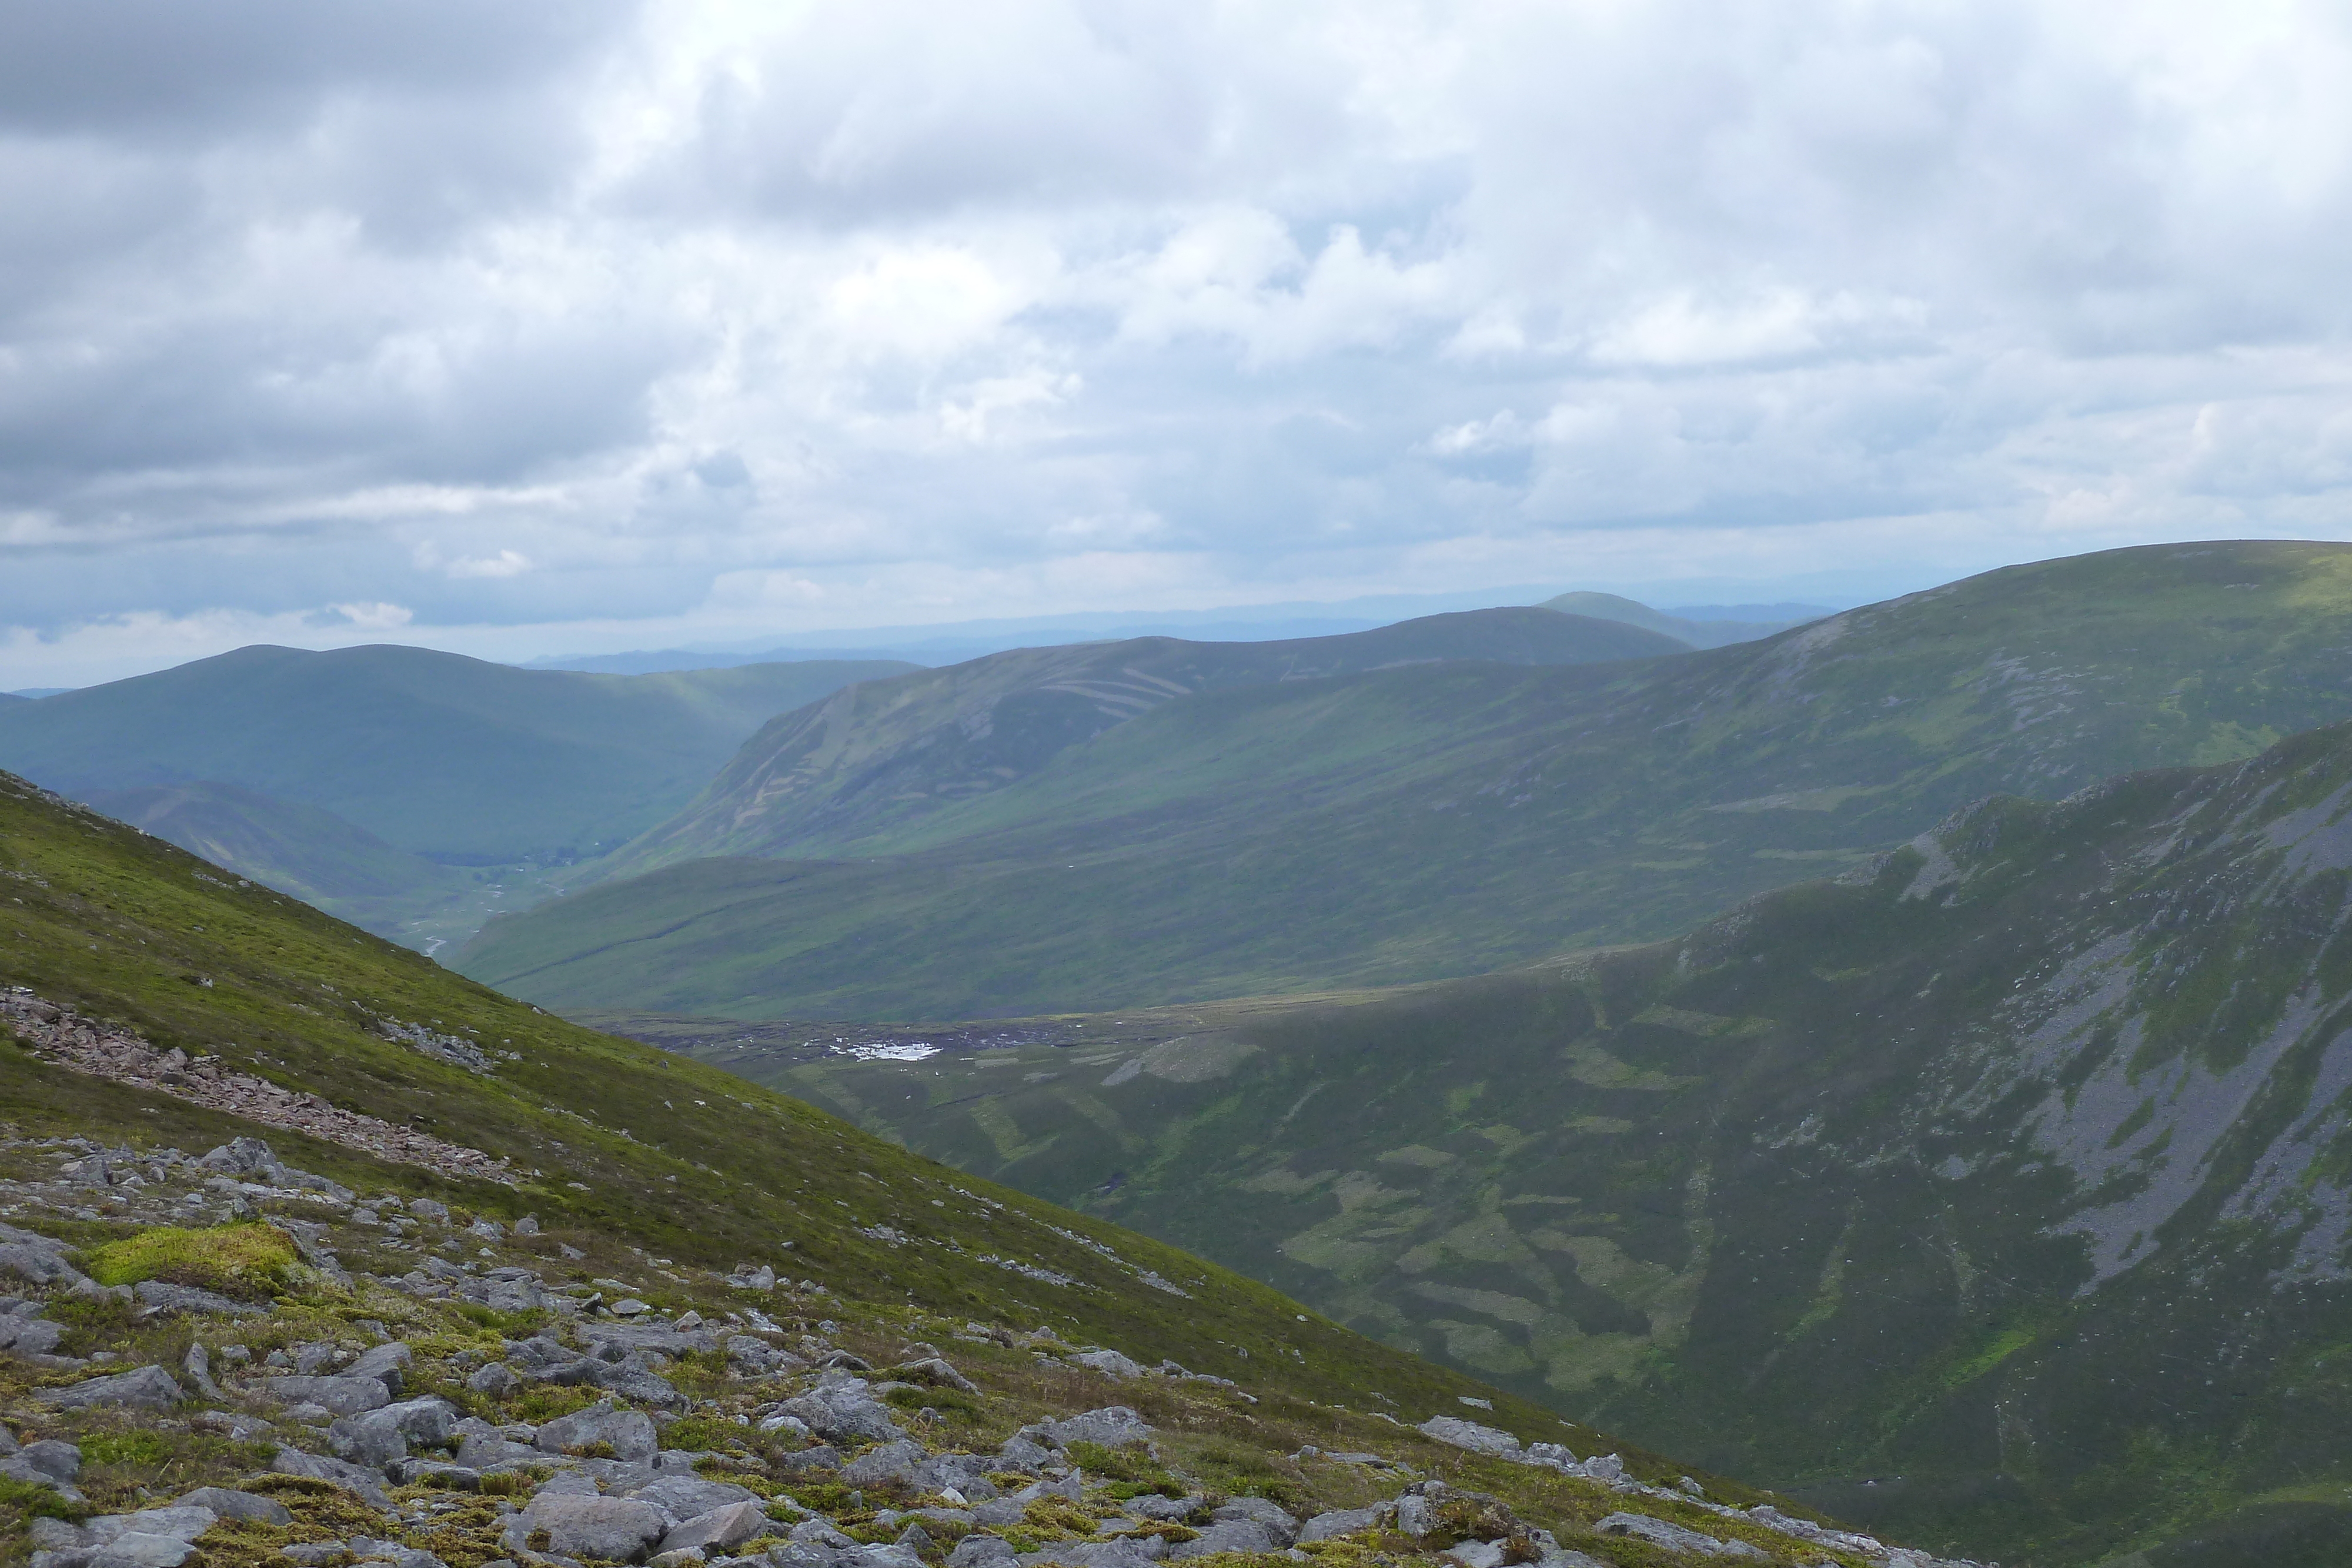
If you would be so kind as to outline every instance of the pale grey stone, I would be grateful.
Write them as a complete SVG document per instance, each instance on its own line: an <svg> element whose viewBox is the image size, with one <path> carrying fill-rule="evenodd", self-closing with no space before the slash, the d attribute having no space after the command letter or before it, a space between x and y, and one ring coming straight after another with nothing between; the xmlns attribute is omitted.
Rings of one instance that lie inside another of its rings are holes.
<svg viewBox="0 0 2352 1568"><path fill-rule="evenodd" d="M1071 1417L1040 1424L1044 1434L1058 1448L1073 1442L1085 1441L1110 1448L1148 1442L1153 1429L1130 1407L1113 1406L1088 1411Z"/></svg>
<svg viewBox="0 0 2352 1568"><path fill-rule="evenodd" d="M650 1503L624 1498L552 1495L543 1491L508 1524L500 1539L509 1550L541 1551L530 1544L530 1536L542 1530L548 1534L544 1553L594 1561L637 1562L667 1532L669 1521L661 1510Z"/></svg>
<svg viewBox="0 0 2352 1568"><path fill-rule="evenodd" d="M1190 1541L1174 1543L1168 1549L1167 1557L1173 1562L1219 1552L1268 1553L1283 1549L1265 1525L1251 1519L1213 1521Z"/></svg>
<svg viewBox="0 0 2352 1568"><path fill-rule="evenodd" d="M1747 1542L1719 1539L1652 1516L1621 1512L1603 1517L1593 1528L1598 1533L1638 1539L1671 1552L1716 1557L1765 1559L1769 1555Z"/></svg>
<svg viewBox="0 0 2352 1568"><path fill-rule="evenodd" d="M84 1533L90 1543L102 1547L114 1543L127 1535L139 1534L192 1542L210 1528L219 1516L215 1511L202 1505L178 1504L122 1514L100 1516L84 1521Z"/></svg>
<svg viewBox="0 0 2352 1568"><path fill-rule="evenodd" d="M395 1341L377 1345L363 1353L344 1370L343 1375L357 1378L373 1378L383 1383L392 1397L397 1398L403 1391L405 1371L414 1362L413 1353L408 1345Z"/></svg>
<svg viewBox="0 0 2352 1568"><path fill-rule="evenodd" d="M290 1523L293 1516L284 1504L266 1496L221 1487L207 1486L196 1489L175 1500L173 1506L207 1509L219 1517L255 1520L279 1525Z"/></svg>
<svg viewBox="0 0 2352 1568"><path fill-rule="evenodd" d="M691 1549L709 1551L730 1549L766 1531L769 1520L758 1501L747 1500L728 1503L690 1517L662 1537L659 1548L663 1552Z"/></svg>
<svg viewBox="0 0 2352 1568"><path fill-rule="evenodd" d="M87 1561L87 1568L177 1568L196 1551L192 1542L172 1535L130 1532L94 1551Z"/></svg>
<svg viewBox="0 0 2352 1568"><path fill-rule="evenodd" d="M658 1450L657 1436L650 1417L641 1411L615 1411L608 1401L541 1426L532 1442L545 1453L572 1452L597 1444L609 1445L615 1458L628 1462L650 1459Z"/></svg>
<svg viewBox="0 0 2352 1568"><path fill-rule="evenodd" d="M735 1484L709 1479L690 1472L680 1474L663 1475L626 1494L657 1505L678 1520L688 1520L729 1505L759 1500L756 1493Z"/></svg>
<svg viewBox="0 0 2352 1568"><path fill-rule="evenodd" d="M916 1470L929 1457L928 1450L919 1443L908 1439L880 1445L841 1468L842 1479L851 1485L863 1486L910 1479Z"/></svg>
<svg viewBox="0 0 2352 1568"><path fill-rule="evenodd" d="M1421 1423L1418 1430L1435 1440L1474 1452L1513 1458L1519 1457L1519 1440L1510 1433L1456 1417L1439 1416Z"/></svg>
<svg viewBox="0 0 2352 1568"><path fill-rule="evenodd" d="M273 1471L328 1480L352 1491L379 1508L388 1506L381 1472L339 1458L308 1454L290 1448L282 1447L277 1450L271 1468Z"/></svg>
<svg viewBox="0 0 2352 1568"><path fill-rule="evenodd" d="M473 1371L466 1380L466 1385L470 1391L498 1398L505 1396L520 1385L520 1380L511 1369L502 1363L493 1362Z"/></svg>
<svg viewBox="0 0 2352 1568"><path fill-rule="evenodd" d="M1277 1549L1286 1549L1296 1543L1299 1533L1299 1521L1274 1502L1260 1498L1243 1497L1233 1499L1213 1511L1213 1521L1249 1521L1265 1528Z"/></svg>
<svg viewBox="0 0 2352 1568"><path fill-rule="evenodd" d="M105 1406L163 1410L184 1399L184 1391L163 1366L152 1364L123 1373L95 1378L62 1388L41 1390L34 1396L37 1403L53 1409L73 1409Z"/></svg>
<svg viewBox="0 0 2352 1568"><path fill-rule="evenodd" d="M947 1559L948 1568L980 1568L983 1564L1012 1564L1016 1555L1010 1544L993 1535L972 1533L961 1540Z"/></svg>
<svg viewBox="0 0 2352 1568"><path fill-rule="evenodd" d="M369 1375L274 1375L257 1380L257 1388L264 1396L289 1405L314 1405L337 1416L351 1416L383 1408L392 1402L392 1393L382 1381Z"/></svg>
<svg viewBox="0 0 2352 1568"><path fill-rule="evenodd" d="M1298 1534L1298 1543L1303 1544L1372 1529L1381 1523L1388 1509L1380 1506L1329 1511L1319 1514L1306 1521Z"/></svg>

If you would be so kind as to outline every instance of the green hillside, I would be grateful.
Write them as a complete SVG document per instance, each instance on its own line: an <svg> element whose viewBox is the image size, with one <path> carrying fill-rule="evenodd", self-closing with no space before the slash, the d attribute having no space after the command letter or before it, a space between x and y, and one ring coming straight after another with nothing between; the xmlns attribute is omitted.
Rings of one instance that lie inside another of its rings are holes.
<svg viewBox="0 0 2352 1568"><path fill-rule="evenodd" d="M1070 748L1185 696L1456 661L1542 667L1651 657L1683 652L1675 641L1642 629L1536 609L1507 608L1424 617L1370 631L1318 638L1250 643L1195 643L1163 637L1019 650L853 687L806 709L777 717L746 743L691 808L620 852L599 873L606 876L717 854L814 854L920 827L946 806L992 793L1036 774Z"/></svg>
<svg viewBox="0 0 2352 1568"><path fill-rule="evenodd" d="M1542 607L1564 613L1622 622L1659 632L1693 648L1713 648L1758 640L1806 622L1798 621L1747 622L1696 620L1660 611L1633 600L1605 593L1581 591L1564 593L1544 601Z"/></svg>
<svg viewBox="0 0 2352 1568"><path fill-rule="evenodd" d="M422 649L382 645L320 653L259 645L152 674L0 710L0 765L74 797L211 780L329 811L403 852L448 862L484 865L570 861L610 848L673 813L765 721L857 681L898 674L908 667L890 662L815 662L629 677L525 670Z"/></svg>
<svg viewBox="0 0 2352 1568"><path fill-rule="evenodd" d="M1997 798L1847 875L1762 896L1682 939L1399 992L1054 1019L1049 1044L899 1061L714 1039L697 1053L827 1105L925 1154L1163 1238L1276 1284L1352 1327L1473 1371L1524 1396L1906 1535L2012 1563L2083 1563L2190 1536L2223 1546L2130 1563L2319 1563L2352 1553L2352 725L2291 739L2249 763L2126 777L2054 805Z"/></svg>
<svg viewBox="0 0 2352 1568"><path fill-rule="evenodd" d="M820 1448L753 1416L814 1385L857 1396L920 1434L912 1453L979 1454L971 1475L1023 1464L1065 1489L1013 1518L1013 1542L1192 1542L1218 1502L1253 1496L1334 1526L1317 1552L1339 1568L1478 1539L1534 1557L1540 1527L1615 1568L1656 1568L1668 1558L1624 1520L1751 1542L1750 1561L1865 1567L1864 1552L1740 1514L1764 1493L1625 1448L1625 1480L1481 1456L1414 1431L1413 1422L1468 1415L1588 1457L1620 1446L1540 1406L1363 1338L1249 1281L1163 1244L948 1169L719 1070L562 1022L130 830L0 775L0 1131L6 1268L49 1337L0 1354L0 1415L27 1458L0 1479L0 1552L21 1553L31 1512L52 1541L94 1512L121 1531L202 1530L197 1563L267 1564L284 1544L353 1538L348 1556L407 1545L471 1568L502 1549L500 1509L572 1461L617 1493L646 1482L604 1438L553 1441L560 1416L653 1410L667 1477L705 1478L767 1507L748 1531L772 1541L811 1517L937 1567L975 1522L966 1497L909 1485L873 1431ZM394 1407L423 1467L352 1465L352 1423L303 1422L299 1395L268 1395L262 1354L302 1369L398 1338L409 1396L443 1408ZM1127 1458L1072 1437L1064 1455L989 1457L1026 1424L1117 1403L1139 1409L1158 1432ZM576 1359L604 1383L484 1381L485 1361L583 1355L564 1340L652 1332L619 1365ZM1347 1516L1422 1477L1474 1493L1415 1538L1397 1512ZM251 1166L243 1185L172 1162L255 1134L305 1177ZM178 1383L160 1408L76 1403L123 1375ZM206 1493L201 1519L143 1511L205 1484L245 1491L244 1515ZM196 1285L271 1297L268 1315L222 1320ZM63 1281L74 1262L160 1306L127 1307ZM70 1445L79 1494L23 1465ZM234 1334L254 1361L211 1358L216 1392L189 1356ZM1171 1507L1134 1520L1133 1500L1165 1495ZM679 1336L724 1316L705 1351ZM459 1448L448 1420L488 1416ZM257 1120L218 1108L234 1092Z"/></svg>
<svg viewBox="0 0 2352 1568"><path fill-rule="evenodd" d="M1533 670L1456 664L1209 693L1169 702L1053 757L1033 775L882 828L817 860L691 862L491 923L457 960L468 974L548 1004L759 1018L968 1019L1403 982L1496 969L1580 946L1662 938L1753 893L1853 863L1990 792L2053 798L2119 771L2231 759L2352 712L2352 546L2242 543L2124 550L2015 568L1841 615L1765 642L1650 661ZM729 798L751 814L759 793Z"/></svg>
<svg viewBox="0 0 2352 1568"><path fill-rule="evenodd" d="M199 782L120 791L91 791L87 803L116 819L315 905L399 900L449 894L459 883L451 870L394 848L328 811L272 799L232 785Z"/></svg>

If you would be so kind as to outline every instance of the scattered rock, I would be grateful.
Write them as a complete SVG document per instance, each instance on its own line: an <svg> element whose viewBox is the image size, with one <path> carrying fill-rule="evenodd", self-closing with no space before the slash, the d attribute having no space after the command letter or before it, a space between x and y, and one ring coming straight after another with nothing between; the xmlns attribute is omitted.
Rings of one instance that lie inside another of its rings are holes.
<svg viewBox="0 0 2352 1568"><path fill-rule="evenodd" d="M1299 1545L1370 1530L1380 1524L1389 1511L1387 1505L1376 1505L1371 1507L1323 1512L1310 1519L1301 1527L1297 1539Z"/></svg>
<svg viewBox="0 0 2352 1568"><path fill-rule="evenodd" d="M1601 1520L1592 1528L1599 1533L1643 1541L1674 1552L1727 1558L1768 1559L1769 1554L1744 1541L1719 1539L1653 1516L1618 1511Z"/></svg>
<svg viewBox="0 0 2352 1568"><path fill-rule="evenodd" d="M220 1517L254 1520L271 1524L283 1525L292 1522L292 1514L283 1504L273 1499L257 1494L226 1488L207 1486L196 1489L175 1500L173 1507L193 1507L205 1509Z"/></svg>
<svg viewBox="0 0 2352 1568"><path fill-rule="evenodd" d="M373 1377L344 1375L310 1376L298 1375L270 1376L257 1380L257 1389L265 1397L286 1404L313 1404L338 1416L352 1416L384 1407L392 1402L392 1393L382 1381Z"/></svg>
<svg viewBox="0 0 2352 1568"><path fill-rule="evenodd" d="M947 1557L947 1568L982 1568L982 1564L1012 1564L1016 1555L1010 1544L996 1536L982 1533L965 1535Z"/></svg>
<svg viewBox="0 0 2352 1568"><path fill-rule="evenodd" d="M343 1375L358 1378L373 1378L383 1384L392 1397L396 1398L402 1394L405 1371L413 1363L413 1353L406 1344L395 1341L377 1345L363 1353L344 1371Z"/></svg>
<svg viewBox="0 0 2352 1568"><path fill-rule="evenodd" d="M0 1458L0 1476L53 1490L70 1500L79 1500L80 1495L74 1486L83 1461L79 1448L61 1440L48 1439L16 1448L5 1458Z"/></svg>
<svg viewBox="0 0 2352 1568"><path fill-rule="evenodd" d="M1142 1375L1142 1367L1130 1358L1116 1351L1105 1349L1095 1349L1079 1353L1070 1357L1072 1362L1114 1377L1135 1377Z"/></svg>
<svg viewBox="0 0 2352 1568"><path fill-rule="evenodd" d="M1435 1440L1474 1452L1506 1457L1517 1457L1521 1447L1518 1439L1512 1434L1461 1418L1440 1416L1423 1422L1417 1429Z"/></svg>
<svg viewBox="0 0 2352 1568"><path fill-rule="evenodd" d="M381 1473L339 1458L308 1454L293 1448L282 1447L276 1452L271 1468L274 1472L327 1480L356 1493L379 1508L389 1506Z"/></svg>
<svg viewBox="0 0 2352 1568"><path fill-rule="evenodd" d="M628 1499L595 1496L551 1495L542 1492L508 1523L499 1540L510 1551L606 1562L638 1562L667 1532L670 1523L661 1510L652 1504Z"/></svg>
<svg viewBox="0 0 2352 1568"><path fill-rule="evenodd" d="M689 1518L662 1537L658 1550L664 1552L689 1550L728 1550L767 1531L768 1518L756 1500L727 1503Z"/></svg>
<svg viewBox="0 0 2352 1568"><path fill-rule="evenodd" d="M1064 1419L1040 1424L1038 1428L1057 1448L1080 1440L1111 1448L1148 1442L1153 1430L1133 1408L1115 1406L1089 1411Z"/></svg>
<svg viewBox="0 0 2352 1568"><path fill-rule="evenodd" d="M641 1411L615 1411L610 1401L601 1403L539 1427L533 1445L546 1453L578 1453L602 1446L610 1449L610 1457L629 1461L650 1459L658 1450L657 1437L650 1417Z"/></svg>
<svg viewBox="0 0 2352 1568"><path fill-rule="evenodd" d="M35 1395L36 1401L49 1408L62 1410L106 1406L161 1410L180 1403L186 1396L177 1382L161 1365L150 1364L129 1372L99 1377L61 1388L41 1390Z"/></svg>
<svg viewBox="0 0 2352 1568"><path fill-rule="evenodd" d="M268 1314L274 1311L273 1304L247 1302L198 1288L150 1280L136 1282L131 1289L138 1301L157 1313L176 1312L196 1312L234 1317Z"/></svg>
<svg viewBox="0 0 2352 1568"><path fill-rule="evenodd" d="M522 1383L521 1379L505 1364L493 1362L475 1370L466 1380L466 1385L470 1391L501 1399Z"/></svg>

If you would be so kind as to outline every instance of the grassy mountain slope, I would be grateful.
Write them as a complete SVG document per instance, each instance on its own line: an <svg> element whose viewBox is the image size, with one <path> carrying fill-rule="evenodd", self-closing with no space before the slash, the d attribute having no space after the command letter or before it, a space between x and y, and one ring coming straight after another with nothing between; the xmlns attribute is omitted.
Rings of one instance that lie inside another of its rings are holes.
<svg viewBox="0 0 2352 1568"><path fill-rule="evenodd" d="M1679 653L1672 640L1637 628L1531 609L1499 609L1426 617L1366 632L1288 641L1219 643L1156 637L1014 651L854 687L769 724L745 744L691 808L614 856L606 875L713 855L821 853L919 824L949 804L991 793L1038 772L1064 751L1186 695L1465 659L1513 665L1565 665Z"/></svg>
<svg viewBox="0 0 2352 1568"><path fill-rule="evenodd" d="M1374 997L1235 1004L1059 1022L1086 1045L945 1053L914 1063L709 1044L701 1054L804 1095L950 1163L1156 1234L1278 1285L1354 1327L1477 1372L1518 1393L1905 1533L2014 1563L2088 1563L2176 1539L2221 1542L2196 1563L2303 1561L2258 1543L2300 1531L2325 1563L2352 1551L2352 725L2293 738L2248 763L2130 776L2054 805L1996 798L1842 879L1768 894L1683 939Z"/></svg>
<svg viewBox="0 0 2352 1568"><path fill-rule="evenodd" d="M2010 569L1742 645L1653 661L1543 669L1442 665L1210 693L1171 702L1055 755L1035 774L868 837L837 861L688 862L490 924L458 960L469 974L544 1002L749 1018L948 1018L1151 1005L1207 997L1393 983L1494 969L1578 946L1664 936L1758 891L1847 865L1990 792L2054 797L2116 772L2238 758L2352 710L2352 546L2244 543L2126 550Z"/></svg>
<svg viewBox="0 0 2352 1568"><path fill-rule="evenodd" d="M69 795L213 780L331 811L402 851L446 862L488 864L572 858L614 845L677 810L761 723L855 681L900 673L898 664L822 662L629 677L522 670L431 651L386 645L317 653L257 645L165 671L10 707L0 715L0 764Z"/></svg>
<svg viewBox="0 0 2352 1568"><path fill-rule="evenodd" d="M1658 610L1636 601L1605 593L1580 591L1564 593L1544 601L1542 607L1560 612L1623 622L1656 632L1694 648L1711 648L1762 639L1806 622L1794 620L1744 622L1691 619Z"/></svg>
<svg viewBox="0 0 2352 1568"><path fill-rule="evenodd" d="M456 882L451 870L394 848L330 812L273 799L232 785L201 781L131 790L91 792L88 803L112 817L315 905L332 901L370 901L446 894Z"/></svg>
<svg viewBox="0 0 2352 1568"><path fill-rule="evenodd" d="M246 1121L169 1091L76 1073L0 1027L0 1164L15 1219L90 1252L150 1227L163 1198L76 1185L37 1140L87 1137L132 1171L167 1147L192 1152L263 1133L282 1160L362 1192L449 1204L457 1221L537 1219L537 1235L489 1233L480 1255L572 1275L623 1274L658 1312L762 1306L880 1364L986 1323L1004 1349L973 1339L952 1352L981 1384L965 1400L939 1389L915 1391L946 1426L921 1428L937 1444L1000 1439L1024 1420L1120 1400L1163 1427L1161 1457L1305 1512L1375 1501L1399 1484L1343 1459L1363 1449L1499 1494L1528 1516L1569 1531L1625 1509L1760 1541L1773 1562L1866 1566L1860 1554L1818 1549L1661 1493L1631 1493L1444 1448L1401 1425L1489 1401L1480 1418L1586 1455L1622 1448L1633 1478L1671 1487L1683 1468L1303 1311L1272 1290L1152 1239L949 1170L806 1105L702 1064L580 1028L491 992L266 889L243 886L181 851L0 776L0 986L340 1109L399 1121L506 1163L510 1180L451 1177L328 1137ZM545 1315L432 1309L383 1289L417 1254L349 1205L283 1193L257 1197L270 1218L319 1223L357 1275L289 1290L277 1321L239 1325L257 1347L393 1320L416 1350L414 1385L511 1419L461 1379L465 1367ZM201 1479L246 1448L162 1435L130 1442L120 1420L63 1427L37 1396L92 1369L43 1370L0 1356L0 1404L19 1433L110 1443L80 1479L96 1499L131 1508ZM775 1440L728 1424L724 1369L683 1357L672 1376L711 1412L668 1428L665 1447L733 1448L723 1479L762 1473ZM178 1363L189 1321L65 1306L68 1344ZM1056 1358L1089 1342L1234 1380L1223 1385L1112 1378ZM771 1300L730 1291L716 1275L750 1259L803 1282ZM1658 1568L1662 1554L1635 1538L1579 1536L1615 1568ZM799 1496L849 1521L859 1496L803 1476ZM534 1421L596 1396L593 1387L537 1390ZM1707 1475L1709 1500L1745 1508L1767 1494ZM420 1487L395 1494L424 1521L438 1494ZM201 1188L181 1201L207 1215L226 1199ZM473 1237L439 1243L472 1270ZM7 1511L38 1495L9 1481ZM1015 1344L1006 1327L1048 1330ZM320 1489L288 1497L299 1514Z"/></svg>

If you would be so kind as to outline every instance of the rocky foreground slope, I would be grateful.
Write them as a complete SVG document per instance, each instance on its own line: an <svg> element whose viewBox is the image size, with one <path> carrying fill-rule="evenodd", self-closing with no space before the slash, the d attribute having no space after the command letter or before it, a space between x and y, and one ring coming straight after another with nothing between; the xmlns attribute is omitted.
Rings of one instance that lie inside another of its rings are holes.
<svg viewBox="0 0 2352 1568"><path fill-rule="evenodd" d="M41 1229L0 1225L0 1274L26 1294L0 1299L0 1496L24 1512L33 1568L171 1568L218 1563L467 1568L492 1562L740 1563L745 1568L1137 1567L1160 1560L1446 1556L1456 1568L1532 1562L1577 1568L1692 1559L1925 1567L1933 1560L1763 1505L1719 1503L1696 1479L1644 1485L1616 1454L1584 1455L1445 1413L1420 1423L1261 1398L1226 1380L1032 1330L845 1300L819 1283L746 1263L722 1278L592 1234L501 1223L390 1190L363 1195L283 1164L266 1143L244 1138L199 1156L79 1139L6 1140L0 1211L105 1228L111 1239L79 1250Z"/></svg>
<svg viewBox="0 0 2352 1568"><path fill-rule="evenodd" d="M1108 1568L1171 1559L1545 1563L1642 1568L1712 1560L1910 1568L1927 1560L1841 1531L1790 1501L1679 1465L1343 1330L1271 1291L1169 1247L946 1169L719 1071L552 1019L107 821L0 778L0 1557L56 1568L263 1568L703 1560L786 1568L937 1568L1051 1562Z"/></svg>

